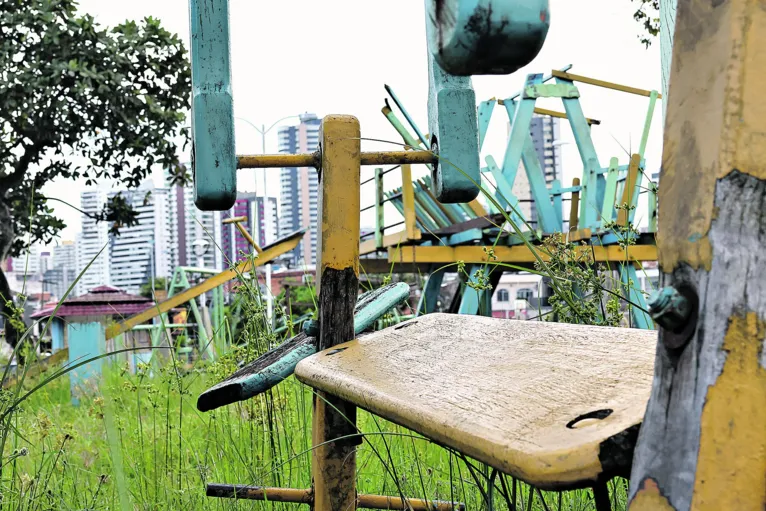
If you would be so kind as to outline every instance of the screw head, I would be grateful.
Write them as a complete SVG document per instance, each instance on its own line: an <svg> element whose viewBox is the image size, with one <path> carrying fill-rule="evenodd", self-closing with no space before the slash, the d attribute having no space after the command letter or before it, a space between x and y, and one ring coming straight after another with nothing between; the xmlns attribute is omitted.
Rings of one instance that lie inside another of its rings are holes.
<svg viewBox="0 0 766 511"><path fill-rule="evenodd" d="M691 303L678 290L673 287L664 287L655 293L650 299L648 303L650 314L657 324L666 330L673 332L678 332L684 329L691 315Z"/></svg>
<svg viewBox="0 0 766 511"><path fill-rule="evenodd" d="M315 337L319 335L319 325L320 327L319 321L313 319L309 319L303 322L303 330L305 334L311 337Z"/></svg>

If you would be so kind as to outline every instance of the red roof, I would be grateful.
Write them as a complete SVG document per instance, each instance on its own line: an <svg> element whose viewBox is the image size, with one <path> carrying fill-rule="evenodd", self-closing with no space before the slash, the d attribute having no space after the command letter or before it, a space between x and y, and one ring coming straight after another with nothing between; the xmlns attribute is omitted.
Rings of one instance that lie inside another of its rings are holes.
<svg viewBox="0 0 766 511"><path fill-rule="evenodd" d="M113 316L126 317L141 312L154 303L150 298L129 294L118 288L107 286L100 286L92 289L84 295L65 300L56 311L56 304L50 304L43 309L30 316L35 319L48 317L55 314L56 317L78 316Z"/></svg>

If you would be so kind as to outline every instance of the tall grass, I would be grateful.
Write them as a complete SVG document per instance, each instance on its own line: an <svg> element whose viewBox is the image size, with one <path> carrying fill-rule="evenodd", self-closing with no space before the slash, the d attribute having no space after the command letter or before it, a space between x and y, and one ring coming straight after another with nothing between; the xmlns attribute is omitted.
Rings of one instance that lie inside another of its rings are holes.
<svg viewBox="0 0 766 511"><path fill-rule="evenodd" d="M285 340L274 333L266 319L258 285L241 275L238 299L243 321L235 331L232 324L213 334L215 346L231 346L215 363L200 361L188 367L173 357L165 364L140 365L135 375L116 363L107 364L97 392L81 398L78 406L72 403L68 377L51 378L51 372L22 382L13 390L0 393L4 447L0 449L0 509L15 510L82 509L158 510L169 509L293 509L298 505L206 498L205 485L209 482L302 488L310 487L312 390L291 378L258 397L204 414L196 411L196 396L241 365ZM595 508L590 490L557 493L541 492L384 420L360 411L357 424L365 439L358 449L358 488L359 492L462 502L470 509L583 511ZM572 260L568 243L541 246L522 236L522 231L505 212L505 223L537 256L536 273L549 277L559 304L557 314L570 322L615 322L620 315L611 299L611 309L594 306L611 287L583 260ZM482 273L471 285L485 291L490 272L517 268L493 261L491 251ZM616 479L610 486L615 509L625 509L626 481ZM288 305L277 309L291 334L294 330ZM593 305L583 308L583 281L593 296ZM482 190L498 211L505 211L486 190ZM584 276L568 270L575 267L585 270ZM456 270L465 272L465 264L455 263ZM41 382L45 383L29 395L25 394Z"/></svg>
<svg viewBox="0 0 766 511"><path fill-rule="evenodd" d="M208 482L308 488L310 484L312 390L291 378L256 398L204 414L196 411L196 396L231 372L238 363L256 357L280 341L263 320L258 288L245 279L238 294L247 317L239 344L215 363L201 362L186 367L174 359L164 365L140 364L135 375L114 362L106 365L98 393L83 397L77 406L72 404L68 377L54 379L33 393L14 410L6 432L9 449L4 456L0 488L2 509L27 510L68 509L292 509L297 505L209 498L204 493ZM360 412L358 423L366 441L358 448L358 488L360 492L464 502L468 509L554 509L581 510L594 509L590 491L568 492L562 495L536 491L508 477L486 470L483 466L382 419ZM625 488L620 482L613 494L618 504L625 501ZM23 382L26 389L36 384L34 379Z"/></svg>
<svg viewBox="0 0 766 511"><path fill-rule="evenodd" d="M13 455L5 458L2 477L2 508L26 510L67 509L293 509L293 504L246 502L205 497L205 484L211 482L306 488L310 487L310 468L312 391L292 378L277 386L271 394L202 414L195 409L196 396L216 380L204 367L186 371L171 364L151 376L146 366L133 376L114 364L106 368L100 394L82 399L78 407L71 404L68 379L57 379L29 398L15 416L10 434ZM365 433L365 443L358 448L358 484L360 492L465 502L469 509L485 509L487 481L479 465L395 425L361 412L358 428ZM534 500L529 508L530 488L507 477L494 475L494 509L511 509L512 487L516 492L517 509L558 509L559 495L534 492ZM560 509L582 510L593 509L589 491L577 491L564 493ZM614 495L621 503L626 498L623 486Z"/></svg>

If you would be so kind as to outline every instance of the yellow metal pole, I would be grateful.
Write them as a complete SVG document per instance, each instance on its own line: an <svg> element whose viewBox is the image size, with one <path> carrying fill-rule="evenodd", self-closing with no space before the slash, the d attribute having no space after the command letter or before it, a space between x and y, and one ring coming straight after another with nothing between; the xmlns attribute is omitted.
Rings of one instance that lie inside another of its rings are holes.
<svg viewBox="0 0 766 511"><path fill-rule="evenodd" d="M319 167L322 157L317 151L316 153L296 154L256 155L242 155L238 157L238 169L251 168L309 167ZM400 151L368 152L360 153L361 165L382 165L413 164L433 164L438 162L438 157L432 151L416 150L414 151Z"/></svg>
<svg viewBox="0 0 766 511"><path fill-rule="evenodd" d="M566 113L551 110L537 107L534 109L534 113L558 118L567 119ZM596 119L586 118L586 122L590 125L600 125L601 121Z"/></svg>
<svg viewBox="0 0 766 511"><path fill-rule="evenodd" d="M354 339L353 315L358 293L360 218L360 129L358 120L351 116L330 115L324 118L321 127L322 161L319 188L319 226L317 267L318 271L317 288L319 299L319 320L318 351ZM336 397L317 390L314 399L312 469L314 492L314 509L318 511L343 511L356 509L356 441L338 438L356 434L356 406Z"/></svg>
<svg viewBox="0 0 766 511"><path fill-rule="evenodd" d="M402 201L404 212L405 229L407 234L407 239L413 240L420 238L420 234L415 234L418 230L416 222L416 216L414 204L414 190L413 186L411 168L410 164L404 164L401 166L402 186Z"/></svg>
<svg viewBox="0 0 766 511"><path fill-rule="evenodd" d="M578 230L578 226L579 220L578 216L579 212L579 205L580 191L574 191L571 195L570 213L569 224L569 231L573 232ZM580 178L574 178L572 185L574 187L580 187Z"/></svg>
<svg viewBox="0 0 766 511"><path fill-rule="evenodd" d="M483 206L478 200L479 199L475 199L468 203L469 208L479 217L483 217L489 214Z"/></svg>
<svg viewBox="0 0 766 511"><path fill-rule="evenodd" d="M766 228L766 96L766 11L764 1L744 0L715 1L687 0L678 1L663 149L657 239L664 294L652 301L654 316L660 326L652 390L635 452L631 476L629 511L659 510L708 511L718 510L763 511L766 507L766 286L763 252Z"/></svg>
<svg viewBox="0 0 766 511"><path fill-rule="evenodd" d="M474 264L498 262L499 263L533 263L540 258L545 261L549 260L550 256L538 248L531 249L522 245L515 246L420 246L388 247L388 263L419 263L448 264L457 261ZM596 262L657 261L657 247L653 245L631 245L626 249L617 245L601 246L580 245L573 249L579 254L591 254Z"/></svg>
<svg viewBox="0 0 766 511"><path fill-rule="evenodd" d="M568 118L566 114L567 113L547 109L536 107L534 109L534 113L542 115L564 119ZM600 125L602 121L590 118L586 118L586 122L590 125ZM506 100L499 99L497 101L498 105L504 105Z"/></svg>
<svg viewBox="0 0 766 511"><path fill-rule="evenodd" d="M252 168L314 167L318 167L320 160L319 152L314 153L296 154L249 155L241 155L237 157L239 169Z"/></svg>
<svg viewBox="0 0 766 511"><path fill-rule="evenodd" d="M652 95L652 91L633 87L583 76L557 70L553 70L552 75L554 77L592 85L642 96L649 97ZM658 94L656 98L662 98L662 94Z"/></svg>
<svg viewBox="0 0 766 511"><path fill-rule="evenodd" d="M631 158L621 200L619 204L620 208L618 211L617 220L618 225L627 226L630 213L629 208L636 205L631 204L640 170L640 164L641 156L638 154L633 154Z"/></svg>
<svg viewBox="0 0 766 511"><path fill-rule="evenodd" d="M236 499L294 503L301 504L311 504L313 500L313 493L311 489L280 488L222 484L208 483L206 495L210 497L237 498ZM359 494L358 499L358 508L412 511L464 511L465 507L463 503L419 499L415 498L402 499L401 497L379 495Z"/></svg>
<svg viewBox="0 0 766 511"><path fill-rule="evenodd" d="M254 248L256 252L260 254L262 251L261 247L257 244L241 223L247 221L247 216L242 216L238 217L234 217L223 220L223 224L235 224L236 227L249 244Z"/></svg>

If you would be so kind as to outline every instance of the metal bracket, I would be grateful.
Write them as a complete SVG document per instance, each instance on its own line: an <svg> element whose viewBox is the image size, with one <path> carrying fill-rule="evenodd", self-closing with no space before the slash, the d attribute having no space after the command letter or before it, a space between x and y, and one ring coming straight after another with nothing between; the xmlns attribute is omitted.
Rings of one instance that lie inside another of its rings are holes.
<svg viewBox="0 0 766 511"><path fill-rule="evenodd" d="M233 102L231 84L228 0L190 0L192 83L192 163L195 192L195 204L201 210L227 210L233 206L236 198L236 176L237 160L235 152Z"/></svg>
<svg viewBox="0 0 766 511"><path fill-rule="evenodd" d="M428 102L429 140L429 148L438 154L440 160L433 167L432 171L435 195L440 202L448 203L469 202L478 196L480 179L478 124L475 93L472 86L470 77L452 75L444 71L435 59L433 53L428 51L429 93ZM427 22L427 33L433 30L432 24ZM429 48L431 38L429 33Z"/></svg>

